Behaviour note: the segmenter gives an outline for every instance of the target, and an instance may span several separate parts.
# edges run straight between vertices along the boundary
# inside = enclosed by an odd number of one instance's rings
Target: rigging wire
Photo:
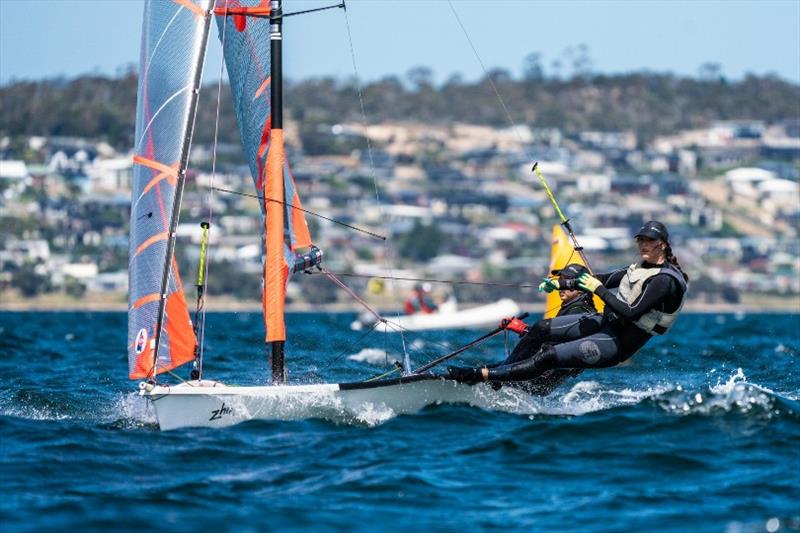
[[[449,6],[455,18],[471,48],[484,74],[485,79],[488,81],[494,92],[496,97],[506,116],[506,118],[512,129],[519,140],[523,150],[529,160],[534,160],[532,153],[527,148],[517,125],[512,116],[493,79],[490,77],[483,61],[467,30],[457,12],[453,4],[452,0],[447,0]],[[586,259],[569,223],[569,219],[564,216],[542,174],[538,167],[538,162],[535,162],[532,171],[537,174],[561,219],[561,224],[567,231],[582,258],[591,272],[588,261]]]
[[[533,160],[532,154],[525,147],[525,142],[519,130],[494,81],[489,75],[484,63],[467,30],[457,12],[453,4],[452,0],[447,0],[449,6],[457,22],[465,36],[487,80],[492,88],[498,101],[504,112],[509,123],[517,136],[526,155],[529,159]]]
[[[539,284],[523,283],[486,282],[477,282],[462,280],[448,280],[436,278],[421,278],[397,276],[386,276],[362,274],[343,272],[330,272],[336,276],[369,279],[380,279],[396,281],[402,281],[425,282],[437,283],[453,285],[469,285],[514,288],[536,288]],[[309,272],[311,275],[316,274],[313,272]]]
[[[216,103],[214,136],[212,152],[211,175],[211,180],[207,195],[208,216],[209,234],[214,216],[213,204],[215,188],[217,157],[221,107],[222,81],[224,77],[224,54],[226,41],[227,19],[222,26],[221,47],[223,54],[223,58],[220,62],[220,67],[218,79],[218,86]],[[205,305],[206,291],[204,290],[201,312],[201,318],[198,327],[199,338],[197,341],[199,346],[197,366],[198,375],[201,379],[203,374],[204,343],[205,335],[206,315],[207,311]],[[203,277],[204,281],[207,287],[208,281],[209,265],[210,261],[205,261]]]
[[[355,226],[349,224],[297,206],[288,203],[284,201],[269,198],[267,201],[281,204],[285,206],[333,223],[370,236],[376,239],[386,241],[386,236]],[[217,191],[247,197],[256,198],[263,201],[263,196],[254,193],[250,193],[217,187],[213,189]]]
[[[358,67],[355,49],[348,12],[345,5],[343,11],[355,81],[361,115],[363,129],[367,147],[370,170],[370,176],[372,180],[375,193],[376,204],[380,213],[381,220],[385,220],[377,177],[375,171],[374,158],[371,139],[369,134],[369,130],[361,80]],[[387,240],[384,240],[384,265],[388,266],[388,269],[393,279],[394,275],[391,259],[392,257],[391,249]],[[406,370],[410,369],[410,360],[403,342],[404,359],[404,363]],[[395,283],[391,279],[392,291],[395,291]]]

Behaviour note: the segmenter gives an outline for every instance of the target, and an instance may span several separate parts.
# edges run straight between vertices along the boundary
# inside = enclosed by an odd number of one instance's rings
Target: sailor
[[[584,273],[588,274],[589,270],[583,265],[576,263],[572,263],[561,269],[552,270],[551,275],[556,277],[553,282],[557,284],[558,291],[561,302],[557,317],[569,315],[590,314],[596,314],[597,310],[594,304],[592,294],[581,290],[578,286],[578,278]],[[526,335],[529,328],[524,322],[516,318],[508,318],[500,323],[502,328],[518,333],[522,338],[505,361],[494,365],[495,367],[529,357],[534,348],[538,350],[541,344],[536,335]]]
[[[551,369],[605,368],[613,366],[632,357],[652,336],[665,334],[674,323],[684,303],[688,280],[670,246],[667,227],[657,221],[648,221],[635,235],[640,260],[626,268],[595,276],[585,272],[578,277],[578,287],[582,290],[597,295],[605,304],[604,314],[595,313],[561,316],[540,321],[528,329],[522,341],[527,356],[517,361],[491,368],[483,367],[468,368],[448,367],[448,377],[465,383],[519,381],[533,380]],[[541,291],[550,292],[559,288],[560,282],[548,279],[539,286]]]
[[[418,313],[429,314],[435,312],[438,308],[431,298],[431,284],[426,282],[416,284],[406,300],[404,304],[404,312],[409,315]]]

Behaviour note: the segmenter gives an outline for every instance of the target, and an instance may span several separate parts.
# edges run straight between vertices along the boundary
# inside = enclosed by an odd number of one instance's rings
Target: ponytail
[[[677,258],[673,254],[671,247],[668,243],[665,251],[666,255],[666,261],[672,265],[681,273],[687,283],[689,281],[689,277],[683,270]]]

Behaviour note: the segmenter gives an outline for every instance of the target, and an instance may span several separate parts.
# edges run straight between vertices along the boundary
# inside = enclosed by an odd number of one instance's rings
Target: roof
[[[28,170],[25,162],[20,160],[0,160],[0,178],[13,179],[25,179],[28,175]]]
[[[726,180],[736,182],[747,182],[769,180],[774,179],[778,176],[774,172],[756,167],[739,167],[731,170],[725,173]]]

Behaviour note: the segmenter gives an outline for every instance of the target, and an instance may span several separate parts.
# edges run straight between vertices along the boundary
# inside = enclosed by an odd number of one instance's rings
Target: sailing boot
[[[484,381],[482,374],[483,367],[463,367],[447,366],[447,377],[455,381],[466,384],[473,385]]]
[[[547,344],[543,344],[540,350],[530,357],[521,361],[510,364],[500,366],[488,369],[488,381],[527,381],[535,379],[547,370],[551,369],[556,367],[556,353],[553,347]]]

